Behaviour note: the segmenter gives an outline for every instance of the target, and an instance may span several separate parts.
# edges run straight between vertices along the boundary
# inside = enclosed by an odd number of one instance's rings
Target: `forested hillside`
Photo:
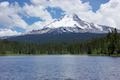
[[[18,36],[8,37],[7,40],[11,41],[26,42],[38,43],[42,44],[47,43],[54,43],[52,42],[57,43],[55,42],[60,43],[66,42],[64,43],[70,43],[76,41],[78,42],[83,41],[90,40],[96,38],[98,38],[106,36],[106,34],[104,33],[99,34],[97,33],[46,33],[44,34],[34,34],[22,35]]]
[[[42,44],[34,43],[18,42],[5,40],[0,40],[0,54],[3,55],[22,55],[26,54],[31,55],[48,54],[80,54],[97,55],[120,55],[120,35],[118,34],[116,28],[115,30],[107,34],[107,36],[101,38],[97,38],[92,40],[82,42],[76,41],[69,43],[62,42],[46,43]]]

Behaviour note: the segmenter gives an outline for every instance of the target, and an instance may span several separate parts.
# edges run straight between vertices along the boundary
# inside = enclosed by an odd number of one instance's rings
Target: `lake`
[[[53,55],[49,56],[1,56],[0,59],[0,80],[120,80],[120,58],[116,57],[99,57],[85,56],[61,55]]]

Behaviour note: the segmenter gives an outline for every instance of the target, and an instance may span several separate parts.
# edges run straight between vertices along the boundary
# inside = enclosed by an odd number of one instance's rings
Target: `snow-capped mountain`
[[[82,20],[75,14],[73,15],[66,15],[59,19],[54,21],[49,24],[45,25],[42,29],[37,30],[33,30],[27,33],[28,34],[37,34],[52,33],[87,33],[85,32],[92,33],[106,33],[113,30],[114,28],[108,26],[100,25],[92,23],[87,22]]]
[[[56,20],[50,23],[45,26],[43,26],[43,28],[37,30],[33,30],[24,34],[22,34],[18,36],[14,36],[6,38],[8,40],[13,41],[30,42],[42,43],[43,45],[43,43],[60,42],[64,42],[69,43],[67,42],[81,41],[90,40],[96,38],[98,38],[106,36],[106,33],[113,30],[114,28],[107,26],[99,25],[92,23],[87,22],[82,20],[76,15],[69,15],[71,16],[66,15],[65,16],[58,20]]]

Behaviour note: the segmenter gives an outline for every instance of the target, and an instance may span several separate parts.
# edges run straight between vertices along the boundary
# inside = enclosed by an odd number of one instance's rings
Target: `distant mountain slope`
[[[7,38],[7,40],[16,41],[25,42],[29,42],[42,43],[57,42],[64,42],[68,43],[66,42],[70,43],[69,42],[77,41],[81,42],[80,41],[90,40],[90,39],[102,37],[106,35],[107,34],[102,34],[88,33],[69,33],[57,34],[53,34],[49,33],[51,34],[47,33],[49,34],[33,34],[20,36],[12,37]]]

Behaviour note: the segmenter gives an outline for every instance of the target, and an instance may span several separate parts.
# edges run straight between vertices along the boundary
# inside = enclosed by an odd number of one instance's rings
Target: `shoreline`
[[[100,57],[100,56],[105,57],[120,57],[120,53],[119,55],[113,54],[115,55],[111,55],[99,54],[101,55],[95,54],[88,54],[90,55],[86,54],[28,54],[30,55],[26,54],[7,54],[5,55],[0,55],[0,57],[3,56],[87,56]]]

